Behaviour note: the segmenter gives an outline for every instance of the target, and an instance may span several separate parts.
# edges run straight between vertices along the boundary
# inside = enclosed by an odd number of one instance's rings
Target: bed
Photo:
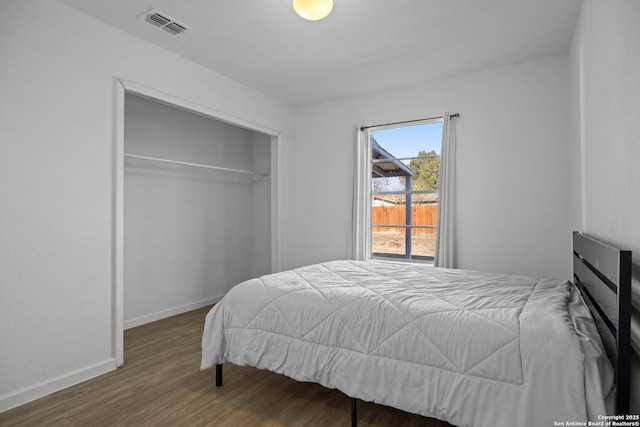
[[[579,233],[574,233],[574,282],[430,267],[422,264],[382,261],[332,261],[264,276],[238,284],[207,314],[202,342],[202,369],[216,367],[216,385],[222,386],[222,363],[227,362],[270,370],[300,381],[314,382],[343,392],[352,398],[352,426],[357,424],[356,399],[374,402],[464,426],[552,425],[556,422],[598,420],[599,415],[628,412],[628,369],[629,347],[630,253],[612,248]]]

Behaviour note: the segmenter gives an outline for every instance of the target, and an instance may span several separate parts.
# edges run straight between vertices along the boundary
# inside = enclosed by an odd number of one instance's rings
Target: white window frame
[[[414,259],[397,257],[373,256],[372,251],[372,202],[374,194],[372,188],[372,147],[371,140],[373,131],[443,122],[444,118],[440,117],[394,124],[364,127],[359,125],[355,126],[356,136],[353,203],[352,216],[352,227],[351,258],[357,260],[366,260],[373,259],[433,264],[433,258],[421,259]],[[404,224],[403,228],[407,229],[422,227]],[[425,193],[426,191],[419,190],[410,192],[412,194]],[[394,192],[405,194],[407,192]]]

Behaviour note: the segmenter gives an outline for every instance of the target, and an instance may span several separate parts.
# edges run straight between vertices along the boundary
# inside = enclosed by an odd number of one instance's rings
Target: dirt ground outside
[[[405,255],[405,236],[404,232],[400,233],[394,232],[374,232],[372,235],[372,253]],[[435,252],[435,234],[414,234],[412,237],[412,255],[417,256],[429,256],[433,257]]]

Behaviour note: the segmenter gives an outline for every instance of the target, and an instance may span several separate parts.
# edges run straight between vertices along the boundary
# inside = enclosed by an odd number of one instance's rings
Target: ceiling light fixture
[[[293,7],[296,13],[303,18],[312,21],[321,20],[330,14],[333,8],[333,0],[293,0]]]

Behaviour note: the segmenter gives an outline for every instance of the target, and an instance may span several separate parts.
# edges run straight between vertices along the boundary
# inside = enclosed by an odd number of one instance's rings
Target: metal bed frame
[[[615,370],[615,414],[628,414],[630,397],[630,358],[631,354],[630,333],[631,305],[631,251],[620,250],[578,232],[573,232],[573,259],[574,281],[579,288],[590,310],[600,334],[608,356]]]

